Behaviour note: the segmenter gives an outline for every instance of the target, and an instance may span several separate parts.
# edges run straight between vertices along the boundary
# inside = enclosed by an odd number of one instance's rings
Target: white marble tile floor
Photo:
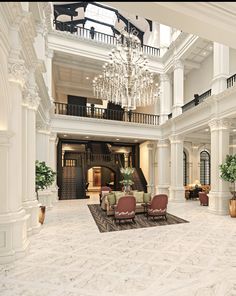
[[[134,296],[236,296],[236,220],[227,216],[218,216],[208,213],[208,208],[200,206],[198,201],[186,201],[182,203],[168,202],[168,212],[191,222],[179,224],[105,233],[100,233],[87,206],[87,203],[98,203],[98,196],[94,195],[90,199],[59,201],[52,210],[47,211],[45,223],[39,233],[30,237],[31,245],[27,256],[10,264],[0,266],[0,296],[7,296]]]

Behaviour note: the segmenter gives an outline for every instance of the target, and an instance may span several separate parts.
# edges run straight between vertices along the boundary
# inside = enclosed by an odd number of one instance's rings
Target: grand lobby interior
[[[227,158],[236,154],[236,2],[77,2],[0,2],[0,224],[0,296],[7,296],[178,296],[236,296],[236,219],[231,206],[236,177],[229,182],[222,177],[220,168]],[[38,179],[36,162],[44,163],[55,174],[53,181],[43,189],[37,185]],[[123,182],[125,168],[132,170],[132,184]],[[42,208],[47,209],[42,223]]]

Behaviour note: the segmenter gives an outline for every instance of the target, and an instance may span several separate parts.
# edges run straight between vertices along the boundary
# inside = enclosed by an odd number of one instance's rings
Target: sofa
[[[117,205],[118,199],[126,195],[125,194],[125,193],[121,191],[111,191],[111,192],[104,195],[102,199],[101,206],[102,209],[106,212],[108,216],[114,215],[114,206]],[[143,203],[147,203],[151,201],[151,193],[146,193],[142,191],[133,191],[128,194],[134,196],[136,201],[136,206],[135,213],[142,213],[144,212],[144,208],[142,205]]]

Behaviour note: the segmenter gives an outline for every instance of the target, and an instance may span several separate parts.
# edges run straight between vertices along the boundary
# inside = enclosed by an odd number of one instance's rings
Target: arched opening
[[[115,175],[115,173],[109,168],[102,166],[95,166],[87,170],[87,179],[89,184],[88,189],[88,191],[99,191],[102,186],[110,186],[114,185]]]
[[[200,153],[200,183],[203,185],[210,185],[210,154],[205,150]]]

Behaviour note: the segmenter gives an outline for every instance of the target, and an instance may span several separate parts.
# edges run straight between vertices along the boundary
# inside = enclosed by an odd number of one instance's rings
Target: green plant
[[[236,154],[232,155],[227,155],[226,157],[226,161],[218,167],[220,167],[220,177],[224,180],[233,183],[235,183],[236,179]],[[236,199],[235,188],[234,190],[233,199]]]
[[[37,197],[38,199],[38,190],[42,190],[45,189],[51,185],[52,185],[55,180],[56,173],[49,167],[48,167],[44,161],[40,162],[41,161],[36,160],[36,178],[35,182]]]
[[[131,185],[135,183],[132,180],[132,175],[134,171],[134,169],[130,167],[126,167],[128,168],[121,168],[120,171],[123,176],[123,180],[119,182],[122,184],[125,185]]]

